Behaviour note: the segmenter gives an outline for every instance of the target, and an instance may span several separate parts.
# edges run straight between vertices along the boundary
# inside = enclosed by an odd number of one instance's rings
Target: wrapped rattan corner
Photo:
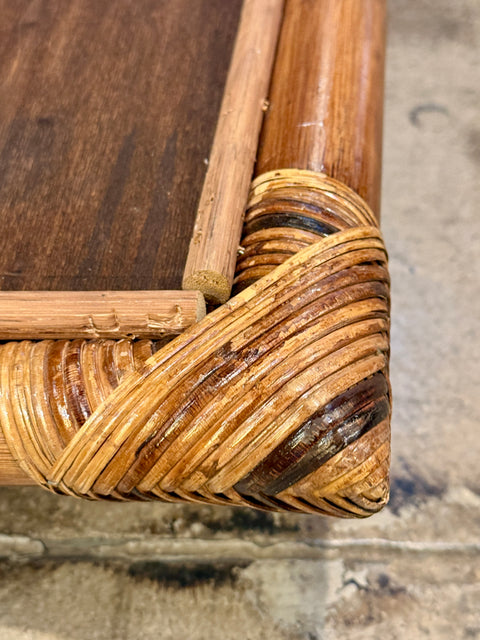
[[[77,340],[8,343],[0,347],[0,420],[8,453],[25,476],[51,491],[93,499],[187,501],[362,518],[378,511],[387,502],[390,448],[389,325],[389,281],[386,252],[378,227],[381,143],[384,3],[376,0],[319,0],[315,3],[287,0],[270,90],[270,105],[262,130],[254,178],[247,203],[232,298],[157,351],[150,341]]]
[[[388,386],[386,379],[388,355],[388,279],[384,246],[375,228],[362,226],[339,232],[303,250],[142,363],[136,363],[128,342],[117,356],[114,367],[103,364],[105,356],[90,351],[109,348],[89,343],[12,343],[0,348],[2,377],[2,425],[9,446],[22,468],[46,488],[79,496],[201,501],[361,515],[377,510],[385,499],[384,477],[388,464],[389,417]],[[68,381],[67,387],[55,382],[55,376]],[[90,360],[100,358],[100,365],[94,370]],[[63,363],[55,360],[63,350]],[[50,375],[37,374],[45,368]]]

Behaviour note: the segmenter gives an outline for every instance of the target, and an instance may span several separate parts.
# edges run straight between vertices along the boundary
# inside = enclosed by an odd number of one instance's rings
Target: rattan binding
[[[149,341],[54,341],[9,343],[0,347],[0,415],[5,436],[14,459],[35,481],[51,491],[95,499],[180,501],[251,506],[262,509],[321,513],[345,517],[365,517],[379,510],[387,501],[390,442],[390,392],[388,380],[389,330],[389,282],[386,251],[372,212],[356,193],[335,180],[315,172],[284,169],[259,176],[252,185],[237,273],[237,295],[155,353]]]

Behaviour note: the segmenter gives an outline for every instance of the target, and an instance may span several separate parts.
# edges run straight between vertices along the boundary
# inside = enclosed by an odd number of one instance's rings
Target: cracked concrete
[[[364,521],[334,521],[311,516],[273,515],[215,507],[150,504],[98,504],[54,496],[32,488],[0,489],[0,638],[5,640],[228,639],[331,640],[480,639],[480,472],[478,443],[480,362],[480,273],[479,244],[480,89],[479,52],[480,4],[475,0],[390,0],[390,30],[388,47],[384,162],[383,229],[389,249],[393,285],[392,382],[394,391],[392,493],[390,505],[379,515]]]

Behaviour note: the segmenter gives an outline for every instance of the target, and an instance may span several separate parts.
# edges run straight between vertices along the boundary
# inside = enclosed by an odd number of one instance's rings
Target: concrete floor
[[[387,74],[383,214],[383,228],[390,252],[393,286],[392,377],[394,392],[392,498],[387,510],[367,521],[336,521],[313,517],[283,516],[225,509],[147,504],[96,504],[52,496],[37,489],[2,489],[0,496],[0,639],[5,640],[171,640],[261,639],[290,640],[444,639],[455,640],[480,638],[480,450],[478,446],[480,366],[480,271],[479,246],[480,84],[479,59],[480,7],[478,0],[390,0],[390,31]]]

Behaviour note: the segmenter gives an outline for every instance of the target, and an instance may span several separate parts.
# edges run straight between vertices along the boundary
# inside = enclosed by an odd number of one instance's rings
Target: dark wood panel
[[[196,209],[218,113],[241,6],[241,0],[9,0],[0,0],[0,287],[4,289],[49,289],[53,290],[179,288]]]

